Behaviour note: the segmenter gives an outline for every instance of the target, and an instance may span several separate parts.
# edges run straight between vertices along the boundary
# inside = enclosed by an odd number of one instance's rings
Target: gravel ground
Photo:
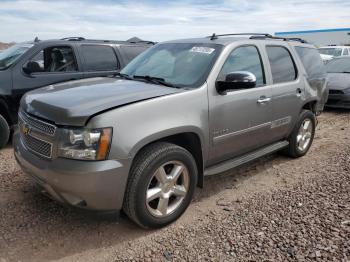
[[[206,178],[204,189],[197,190],[194,201],[184,215],[175,223],[163,229],[146,231],[137,227],[126,218],[116,219],[61,206],[41,195],[30,180],[20,171],[12,156],[12,149],[8,147],[0,152],[0,262],[11,261],[45,261],[49,260],[74,261],[261,261],[350,261],[350,112],[329,111],[321,116],[314,143],[310,151],[305,157],[294,160],[276,154],[218,176]]]

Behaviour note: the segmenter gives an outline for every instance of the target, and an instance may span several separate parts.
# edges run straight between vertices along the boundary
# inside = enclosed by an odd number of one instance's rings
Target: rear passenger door
[[[302,106],[302,99],[304,92],[304,83],[299,74],[295,60],[294,60],[290,49],[288,45],[266,45],[266,52],[270,67],[270,80],[272,84],[271,88],[272,92],[272,103],[273,119],[271,123],[271,134],[274,140],[278,140],[286,137],[297,120]]]
[[[80,45],[80,52],[83,62],[84,78],[104,76],[115,75],[120,69],[120,63],[114,48],[109,45],[85,44]]]

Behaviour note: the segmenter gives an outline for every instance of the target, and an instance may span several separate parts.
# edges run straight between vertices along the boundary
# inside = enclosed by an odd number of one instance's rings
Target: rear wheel
[[[0,149],[2,149],[7,143],[9,139],[10,133],[10,128],[5,118],[1,115],[0,116]]]
[[[133,221],[145,228],[157,228],[162,227],[171,223],[181,216],[190,203],[192,198],[197,181],[197,168],[196,163],[192,155],[185,149],[176,145],[162,142],[163,143],[156,143],[148,147],[138,155],[132,167],[124,202],[124,210]]]
[[[300,115],[299,119],[289,139],[289,145],[285,152],[290,156],[295,158],[303,156],[307,153],[312,144],[315,132],[316,122],[316,118],[313,112],[309,110],[304,110]]]

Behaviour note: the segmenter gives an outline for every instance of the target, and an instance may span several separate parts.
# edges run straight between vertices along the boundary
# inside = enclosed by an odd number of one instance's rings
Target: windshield
[[[344,72],[350,73],[350,59],[348,58],[338,58],[340,59],[336,59],[332,60],[326,64],[326,68],[328,73],[346,73]]]
[[[130,77],[139,76],[147,76],[160,78],[172,85],[179,87],[197,87],[203,84],[207,77],[212,67],[221,51],[222,46],[217,44],[189,43],[165,43],[163,44],[159,44],[146,51],[137,57],[120,72]]]
[[[12,65],[16,60],[30,48],[34,45],[28,44],[18,44],[11,47],[0,52],[0,70],[4,70],[5,69]]]
[[[340,48],[320,48],[319,51],[321,54],[334,56],[338,57],[336,56],[341,56],[342,52],[342,49]]]

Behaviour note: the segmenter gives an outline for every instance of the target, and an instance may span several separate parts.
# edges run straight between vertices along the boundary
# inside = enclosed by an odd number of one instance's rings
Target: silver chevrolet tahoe
[[[115,77],[87,79],[52,85],[27,93],[22,99],[19,114],[19,127],[14,136],[15,156],[22,169],[46,192],[58,201],[82,208],[104,211],[123,211],[134,221],[145,229],[165,226],[179,218],[189,205],[196,186],[203,187],[203,177],[223,172],[272,152],[282,151],[292,157],[300,157],[306,154],[312,143],[315,133],[316,117],[322,110],[327,98],[326,77],[321,58],[316,48],[298,39],[277,38],[267,34],[213,35],[209,37],[165,42],[156,45],[137,57]]]

